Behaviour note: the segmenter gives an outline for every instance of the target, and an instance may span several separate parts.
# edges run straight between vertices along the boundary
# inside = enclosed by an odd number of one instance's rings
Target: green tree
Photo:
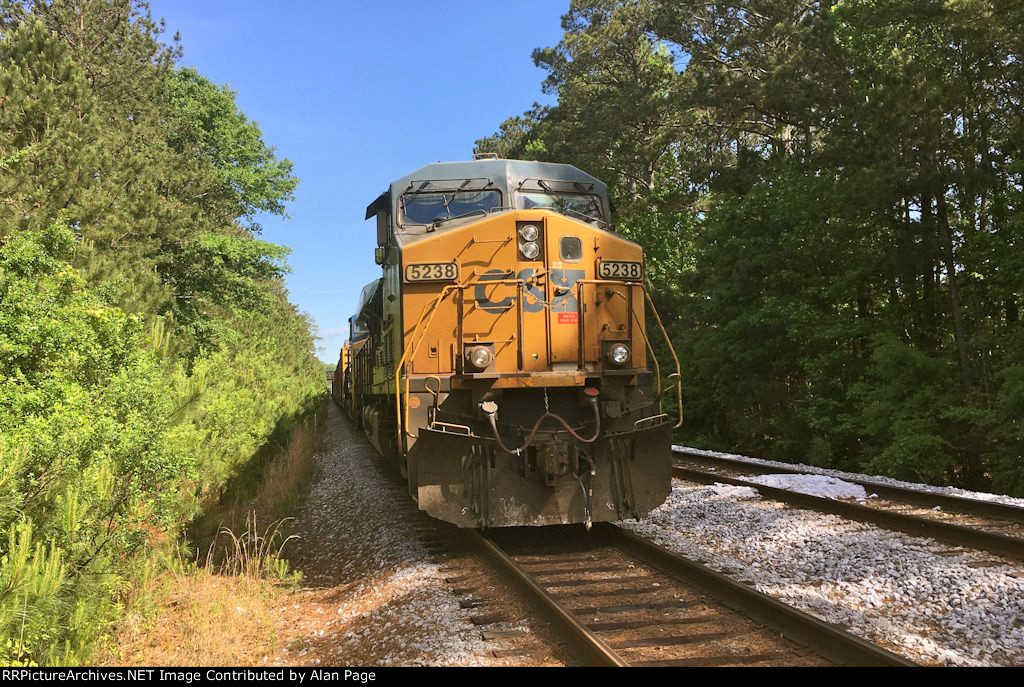
[[[983,0],[863,0],[699,2],[683,0],[574,0],[563,19],[564,37],[557,46],[534,52],[558,104],[509,120],[481,145],[513,156],[540,151],[540,157],[572,162],[608,180],[620,230],[646,246],[658,303],[684,353],[687,376],[687,440],[777,457],[1022,493],[1021,409],[1016,394],[1022,358],[1020,317],[1022,201],[1022,61],[1024,5]]]
[[[66,46],[52,35],[39,20],[18,25],[4,32],[0,47],[0,189],[0,242],[15,228],[30,225],[41,218],[54,219],[58,211],[77,205],[94,182],[89,172],[90,162],[96,157],[95,143],[99,129],[95,99],[84,77],[73,61]]]
[[[285,202],[293,199],[298,180],[292,176],[292,163],[286,159],[277,159],[273,149],[264,142],[260,128],[237,109],[234,91],[213,84],[192,68],[181,68],[169,73],[166,92],[174,118],[169,142],[174,150],[185,152],[194,152],[208,159],[223,190],[203,201],[214,216],[222,212],[222,219],[228,222],[244,217],[250,219],[260,212],[285,215]]]
[[[264,141],[258,127],[237,109],[232,91],[215,86],[194,71],[177,69],[178,42],[163,43],[161,26],[138,0],[0,0],[0,663],[72,663],[85,661],[116,619],[123,592],[163,548],[175,545],[182,526],[276,434],[294,423],[321,392],[323,381],[309,321],[289,303],[282,279],[287,249],[255,238],[257,213],[282,213],[298,182]]]
[[[0,460],[4,477],[0,491],[0,529],[9,540],[0,563],[0,577],[9,581],[0,598],[0,634],[18,640],[0,659],[57,662],[80,660],[117,611],[112,596],[125,569],[114,562],[129,559],[156,534],[176,525],[181,514],[180,483],[194,478],[189,454],[169,452],[164,436],[168,426],[170,399],[165,392],[158,359],[145,340],[140,320],[101,300],[69,262],[75,247],[74,234],[64,226],[54,225],[42,231],[19,231],[0,250],[0,423]]]

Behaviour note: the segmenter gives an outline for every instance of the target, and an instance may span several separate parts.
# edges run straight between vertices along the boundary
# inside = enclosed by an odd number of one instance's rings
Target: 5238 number
[[[641,280],[643,275],[642,264],[638,262],[616,261],[600,261],[598,268],[598,276],[602,279],[614,279],[634,281]]]
[[[405,276],[407,281],[453,281],[458,279],[458,267],[455,262],[447,263],[411,264],[406,266]]]

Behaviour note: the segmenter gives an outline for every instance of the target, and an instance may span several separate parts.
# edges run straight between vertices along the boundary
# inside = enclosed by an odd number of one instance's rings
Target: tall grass
[[[320,409],[307,417],[292,429],[287,439],[268,445],[235,480],[231,481],[220,498],[208,505],[203,515],[194,522],[189,532],[197,560],[205,561],[206,569],[217,574],[284,578],[289,576],[289,566],[285,558],[286,547],[297,538],[290,530],[293,520],[290,516],[304,499],[315,473],[314,457],[319,444]]]
[[[222,574],[236,577],[286,579],[290,576],[290,566],[283,554],[285,548],[290,541],[297,539],[297,535],[287,534],[283,528],[293,518],[284,518],[273,521],[261,532],[258,525],[257,513],[254,509],[247,515],[245,529],[237,533],[229,527],[223,527],[208,550],[206,562],[207,569]]]
[[[287,562],[288,546],[298,538],[291,530],[294,518],[288,516],[300,505],[315,474],[315,455],[318,445],[320,419],[315,413],[293,427],[287,439],[268,445],[230,485],[221,498],[207,505],[207,513],[191,527],[190,536],[194,546],[189,553],[182,546],[169,553],[131,594],[128,612],[119,624],[116,643],[103,658],[104,663],[136,665],[249,665],[281,647],[280,623],[275,609],[287,604],[290,589],[301,577]]]
[[[279,518],[292,511],[305,497],[314,473],[314,457],[318,444],[319,414],[313,414],[295,429],[286,447],[268,466],[252,501],[252,510],[272,518]]]

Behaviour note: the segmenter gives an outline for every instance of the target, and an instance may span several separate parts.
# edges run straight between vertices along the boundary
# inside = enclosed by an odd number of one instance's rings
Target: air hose
[[[581,436],[560,416],[548,411],[537,420],[522,446],[515,449],[508,448],[501,439],[496,420],[497,409],[496,404],[486,407],[482,406],[487,415],[495,439],[498,444],[506,453],[520,455],[522,451],[531,446],[541,425],[547,418],[551,418],[558,422],[573,438],[582,443],[587,444],[594,443],[600,437],[601,423],[600,412],[596,398],[590,396],[589,401],[594,413],[595,423],[594,435],[589,439]]]
[[[591,530],[593,521],[592,516],[593,482],[596,476],[596,468],[593,460],[583,455],[583,459],[589,467],[589,478],[586,487],[581,479],[577,474],[576,478],[580,485],[583,492],[584,499],[585,525],[587,532]]]

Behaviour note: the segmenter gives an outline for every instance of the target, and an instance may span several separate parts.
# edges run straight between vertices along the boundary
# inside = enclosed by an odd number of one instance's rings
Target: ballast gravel
[[[768,474],[764,475],[751,475],[743,478],[747,481],[766,486],[779,488],[824,498],[839,499],[854,499],[860,501],[865,501],[868,497],[864,487],[831,476],[819,475],[780,474]]]
[[[961,549],[825,514],[793,508],[760,497],[754,488],[721,485],[698,486],[676,480],[667,502],[639,522],[622,523],[629,530],[753,586],[759,590],[921,663],[936,665],[1024,665],[1024,572],[1019,565],[978,551]]]
[[[761,499],[755,489],[722,485],[696,486],[675,480],[668,502],[640,522],[623,523],[628,529],[752,585],[766,593],[922,663],[945,665],[1024,665],[1024,572],[1018,564],[983,554]],[[371,450],[333,408],[326,433],[331,439],[317,457],[319,474],[298,519],[299,551],[293,559],[304,574],[303,588],[288,607],[278,609],[287,630],[284,650],[262,658],[262,664],[355,665],[508,665],[493,654],[469,619],[473,611],[462,609],[444,580],[447,575],[415,533],[425,520],[383,475]],[[806,488],[828,496],[864,498],[840,480],[863,476],[807,467],[807,472],[838,479],[797,479]],[[875,477],[880,482],[963,495],[962,491],[906,484]],[[969,496],[1022,505],[1024,500],[973,493]],[[771,482],[791,478],[773,474]]]
[[[296,527],[300,537],[295,563],[303,573],[301,602],[279,611],[287,615],[292,634],[281,654],[267,657],[267,663],[279,664],[415,666],[488,665],[495,662],[479,633],[444,581],[445,575],[416,535],[415,527],[423,523],[408,498],[385,478],[373,452],[333,406],[324,432],[328,444],[316,455],[318,473],[309,497],[300,512]]]

